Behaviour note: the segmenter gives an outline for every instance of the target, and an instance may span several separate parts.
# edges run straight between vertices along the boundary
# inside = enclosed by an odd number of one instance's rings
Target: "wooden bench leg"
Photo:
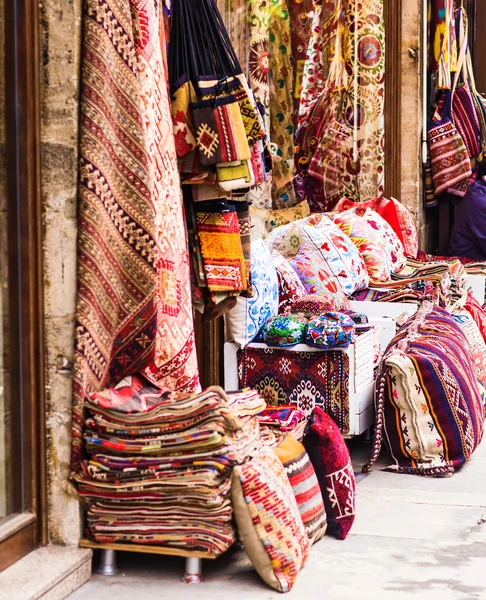
[[[200,583],[203,581],[202,570],[202,559],[198,558],[187,557],[185,564],[185,574],[182,581],[186,583]]]
[[[98,574],[106,576],[112,576],[117,574],[118,570],[116,562],[116,550],[102,550],[101,553],[100,564],[97,571]]]

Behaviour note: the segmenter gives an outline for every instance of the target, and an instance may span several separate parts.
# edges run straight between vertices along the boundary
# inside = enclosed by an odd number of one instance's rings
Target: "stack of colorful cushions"
[[[163,393],[139,377],[128,377],[113,389],[91,395],[86,404],[87,416],[84,437],[89,457],[83,462],[83,471],[74,477],[80,494],[87,502],[88,537],[99,543],[130,542],[204,552],[212,556],[222,554],[235,540],[230,497],[232,466],[246,462],[261,446],[258,415],[266,406],[256,391],[249,391],[228,395],[220,388],[213,387],[200,394],[191,396],[179,393]]]

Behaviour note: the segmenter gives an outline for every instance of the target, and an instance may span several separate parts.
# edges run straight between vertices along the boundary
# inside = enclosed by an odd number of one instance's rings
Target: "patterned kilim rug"
[[[153,382],[166,389],[193,392],[199,390],[182,201],[169,109],[166,80],[164,26],[159,0],[85,0],[80,119],[80,169],[78,227],[78,291],[74,369],[73,440],[72,467],[77,470],[82,446],[83,401],[86,394],[113,385],[126,375],[142,371]]]

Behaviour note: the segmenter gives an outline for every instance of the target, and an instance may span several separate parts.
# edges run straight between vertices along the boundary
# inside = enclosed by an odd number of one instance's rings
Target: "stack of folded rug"
[[[302,440],[307,422],[306,414],[294,405],[285,405],[281,406],[269,406],[262,411],[259,416],[261,437],[264,444],[271,447],[278,445],[289,433],[297,440]]]
[[[87,501],[87,536],[99,543],[119,542],[157,545],[218,555],[227,550],[235,540],[230,494],[232,467],[249,459],[261,446],[258,415],[266,406],[256,391],[250,390],[228,395],[219,387],[210,388],[197,395],[162,392],[139,377],[128,377],[115,388],[91,396],[86,403],[85,444],[89,456],[83,463],[82,472],[74,477],[80,495]]]

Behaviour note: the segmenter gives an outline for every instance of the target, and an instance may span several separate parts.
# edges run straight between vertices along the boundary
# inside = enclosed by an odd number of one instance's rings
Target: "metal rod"
[[[106,576],[112,576],[117,574],[118,570],[116,562],[116,550],[102,550],[101,552],[100,563],[97,572],[98,574]]]
[[[190,584],[200,583],[203,581],[202,570],[202,559],[198,558],[187,557],[185,565],[185,574],[181,581]]]

